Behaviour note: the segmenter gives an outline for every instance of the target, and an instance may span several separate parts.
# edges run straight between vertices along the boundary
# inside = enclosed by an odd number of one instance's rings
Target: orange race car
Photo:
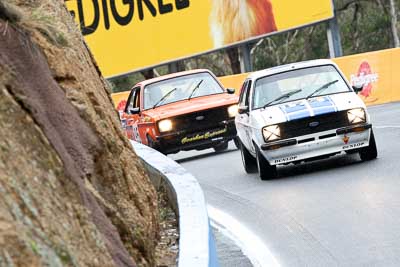
[[[165,154],[174,153],[185,150],[214,148],[217,152],[227,149],[229,140],[234,140],[237,145],[237,134],[234,122],[238,109],[237,105],[238,96],[234,94],[234,89],[225,90],[215,76],[209,70],[193,70],[168,75],[140,82],[133,87],[130,93],[124,110],[121,115],[122,124],[129,138],[147,145]]]

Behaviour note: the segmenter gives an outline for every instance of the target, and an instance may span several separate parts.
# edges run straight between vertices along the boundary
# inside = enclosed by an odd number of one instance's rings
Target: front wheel
[[[368,161],[377,158],[377,149],[373,131],[371,128],[371,133],[370,137],[369,146],[362,148],[359,152],[360,157],[362,161]]]
[[[160,153],[164,153],[162,154],[166,155],[162,150],[161,152],[160,146],[153,140],[151,136],[147,135],[146,134],[147,142],[148,146],[160,152]]]
[[[233,140],[235,145],[237,149],[241,149],[240,144],[240,140],[238,136],[236,136]]]
[[[225,143],[222,143],[218,145],[213,147],[214,151],[218,153],[218,152],[222,152],[228,149],[228,142],[223,142]]]
[[[250,153],[239,139],[238,140],[239,144],[239,148],[241,152],[241,156],[243,165],[246,172],[247,173],[256,173],[257,171],[257,165],[256,160]]]
[[[275,165],[270,165],[269,163],[262,154],[258,147],[256,145],[257,164],[259,172],[259,177],[260,175],[261,180],[266,180],[273,179],[277,177],[277,169]]]

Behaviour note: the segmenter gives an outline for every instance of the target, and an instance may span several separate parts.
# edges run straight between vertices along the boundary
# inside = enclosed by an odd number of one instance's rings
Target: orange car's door
[[[125,110],[126,118],[126,132],[128,136],[128,138],[136,141],[141,143],[142,142],[140,137],[138,125],[140,121],[140,87],[133,88],[128,99],[127,105]]]

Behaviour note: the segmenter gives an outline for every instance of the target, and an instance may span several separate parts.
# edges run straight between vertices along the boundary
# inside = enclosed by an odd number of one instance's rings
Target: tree
[[[388,5],[388,0],[336,0],[335,4],[338,16],[339,24],[341,28],[342,42],[344,54],[352,54],[378,50],[394,47],[394,37],[391,25],[390,7]]]
[[[397,28],[397,15],[396,8],[394,0],[390,0],[390,9],[391,25],[392,35],[393,33],[394,45],[395,47],[399,47],[400,45],[400,43]]]
[[[113,93],[120,92],[130,90],[136,83],[144,79],[144,76],[140,73],[131,73],[133,74],[129,74],[109,79],[108,80],[111,85]]]
[[[255,70],[261,69],[274,66],[286,64],[294,62],[319,58],[326,58],[329,54],[326,36],[326,24],[320,24],[318,25],[292,31],[286,33],[268,37],[259,42],[257,46],[253,48],[253,65]]]

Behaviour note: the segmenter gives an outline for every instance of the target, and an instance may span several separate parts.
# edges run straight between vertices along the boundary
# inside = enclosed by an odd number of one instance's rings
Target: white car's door
[[[249,100],[250,90],[252,82],[251,80],[246,80],[243,84],[239,101],[239,113],[237,116],[236,120],[236,124],[238,135],[241,141],[250,152],[252,147],[251,142],[251,129],[249,123],[250,123],[249,110],[250,109],[249,104]]]

